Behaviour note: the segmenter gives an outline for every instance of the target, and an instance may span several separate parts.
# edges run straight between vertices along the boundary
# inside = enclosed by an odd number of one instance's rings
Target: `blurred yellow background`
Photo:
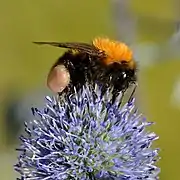
[[[47,46],[38,46],[32,43],[32,41],[84,41],[88,42],[97,35],[104,35],[113,38],[117,37],[116,25],[112,15],[114,1],[102,0],[94,1],[96,0],[86,1],[78,0],[74,1],[66,0],[22,0],[16,1],[10,0],[0,1],[0,60],[1,64],[0,69],[0,100],[1,104],[0,113],[0,169],[1,179],[6,180],[14,179],[17,175],[13,169],[17,155],[14,148],[18,146],[18,134],[24,120],[28,120],[29,115],[25,113],[30,111],[30,106],[43,105],[43,96],[51,94],[46,87],[46,76],[52,64],[63,51],[60,49]],[[157,123],[152,128],[160,137],[156,144],[161,150],[160,154],[161,158],[159,165],[161,169],[160,179],[167,180],[179,180],[178,166],[180,161],[180,142],[179,138],[180,134],[180,101],[173,103],[178,97],[178,90],[173,100],[174,86],[178,79],[180,80],[180,58],[162,55],[166,52],[162,51],[159,61],[147,66],[140,66],[139,71],[139,97],[141,110],[147,117],[150,121],[154,121]],[[178,20],[176,1],[164,0],[154,1],[156,0],[131,0],[130,5],[132,11],[138,20],[137,33],[137,43],[154,42],[160,46],[164,44],[173,35],[175,28],[175,24]],[[19,109],[15,109],[18,105]]]

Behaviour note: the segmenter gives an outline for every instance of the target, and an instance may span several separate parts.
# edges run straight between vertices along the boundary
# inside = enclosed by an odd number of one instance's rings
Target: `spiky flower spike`
[[[64,101],[60,102],[53,98],[47,97],[47,102],[46,106],[43,110],[33,109],[33,113],[37,118],[26,125],[27,136],[20,138],[22,143],[19,149],[20,153],[15,169],[21,174],[21,180],[109,180],[153,180],[158,179],[159,168],[154,165],[158,158],[158,149],[151,149],[152,142],[158,138],[155,134],[146,130],[146,127],[152,125],[152,122],[147,122],[145,118],[141,116],[136,109],[133,100],[124,104],[122,94],[119,95],[114,103],[111,103],[112,91],[109,90],[102,96],[100,87],[95,84],[95,88],[85,85],[83,89],[68,97],[66,97]]]

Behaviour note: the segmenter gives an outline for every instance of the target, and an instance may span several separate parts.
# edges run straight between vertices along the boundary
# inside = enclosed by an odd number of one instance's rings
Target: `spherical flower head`
[[[78,92],[64,97],[64,99],[59,100],[55,98],[46,97],[47,102],[45,108],[41,110],[34,108],[32,110],[36,118],[30,122],[25,124],[26,136],[20,136],[21,144],[18,150],[20,153],[17,164],[15,166],[15,170],[19,172],[21,176],[20,180],[153,180],[158,179],[158,175],[160,170],[155,164],[158,159],[158,149],[151,149],[152,142],[159,138],[152,132],[148,132],[145,128],[153,124],[152,122],[147,122],[145,118],[139,113],[134,104],[134,99],[124,103],[123,100],[123,94],[121,94],[112,102],[112,89],[107,90],[103,95],[101,89],[97,84],[94,86],[86,85]]]

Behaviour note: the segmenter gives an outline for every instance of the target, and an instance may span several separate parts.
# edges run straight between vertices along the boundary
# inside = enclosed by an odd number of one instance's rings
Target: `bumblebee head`
[[[113,41],[107,38],[98,38],[100,37],[93,39],[93,44],[99,51],[104,52],[105,56],[104,55],[103,61],[105,64],[106,65],[118,64],[125,68],[134,70],[136,66],[134,59],[133,61],[133,54],[129,47],[125,44],[117,41]]]

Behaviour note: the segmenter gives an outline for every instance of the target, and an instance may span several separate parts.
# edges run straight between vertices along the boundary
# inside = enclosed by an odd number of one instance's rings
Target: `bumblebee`
[[[133,58],[133,54],[130,48],[126,44],[106,38],[102,38],[98,37],[93,40],[92,43],[72,42],[63,42],[65,43],[57,42],[33,42],[41,45],[45,44],[68,49],[54,64],[51,68],[47,78],[47,85],[52,91],[60,94],[74,91],[74,86],[77,89],[81,88],[85,83],[90,82],[88,83],[96,82],[102,85],[104,91],[106,88],[113,87],[115,93],[126,90],[130,85],[136,82],[136,63]]]

